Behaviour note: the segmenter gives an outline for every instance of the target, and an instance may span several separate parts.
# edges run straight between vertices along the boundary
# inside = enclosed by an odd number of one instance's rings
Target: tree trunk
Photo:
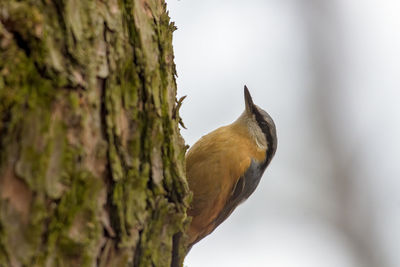
[[[173,266],[182,265],[184,248],[178,237],[187,224],[188,189],[184,175],[184,143],[178,128],[179,117],[176,99],[175,66],[173,60],[172,33],[175,28],[170,22],[164,0],[18,0],[0,0],[0,249],[0,266]]]

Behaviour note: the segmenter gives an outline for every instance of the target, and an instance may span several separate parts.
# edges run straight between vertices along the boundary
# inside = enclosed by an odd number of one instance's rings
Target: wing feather
[[[217,217],[214,221],[214,227],[216,227],[224,221],[232,213],[235,208],[249,197],[255,190],[258,185],[264,171],[262,168],[262,164],[255,162],[253,159],[249,168],[244,175],[240,177],[233,190],[231,195],[227,200],[225,205]]]

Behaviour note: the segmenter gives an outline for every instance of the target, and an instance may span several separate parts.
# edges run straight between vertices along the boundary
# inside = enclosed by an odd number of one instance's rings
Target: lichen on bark
[[[31,0],[21,1],[9,0],[0,4],[0,264],[6,266],[132,266],[171,266],[173,253],[183,250],[183,244],[173,244],[173,237],[184,230],[187,223],[186,210],[189,201],[187,185],[184,176],[184,144],[178,129],[179,116],[176,109],[176,87],[172,45],[172,33],[175,28],[169,19],[164,0],[111,0],[107,1],[47,0]],[[184,257],[180,252],[178,261],[181,265]]]

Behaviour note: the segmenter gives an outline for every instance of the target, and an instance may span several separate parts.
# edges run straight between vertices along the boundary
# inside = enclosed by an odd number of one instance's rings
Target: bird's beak
[[[253,113],[254,105],[252,98],[248,89],[246,85],[245,84],[244,89],[245,106],[247,112],[250,114]]]

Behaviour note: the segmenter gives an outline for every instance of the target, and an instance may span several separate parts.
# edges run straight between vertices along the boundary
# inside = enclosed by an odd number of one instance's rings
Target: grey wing
[[[233,190],[231,195],[228,199],[224,207],[220,213],[214,221],[216,228],[220,224],[232,213],[235,208],[249,197],[255,190],[258,185],[263,174],[265,169],[265,165],[252,160],[249,168],[244,175],[240,177]]]

